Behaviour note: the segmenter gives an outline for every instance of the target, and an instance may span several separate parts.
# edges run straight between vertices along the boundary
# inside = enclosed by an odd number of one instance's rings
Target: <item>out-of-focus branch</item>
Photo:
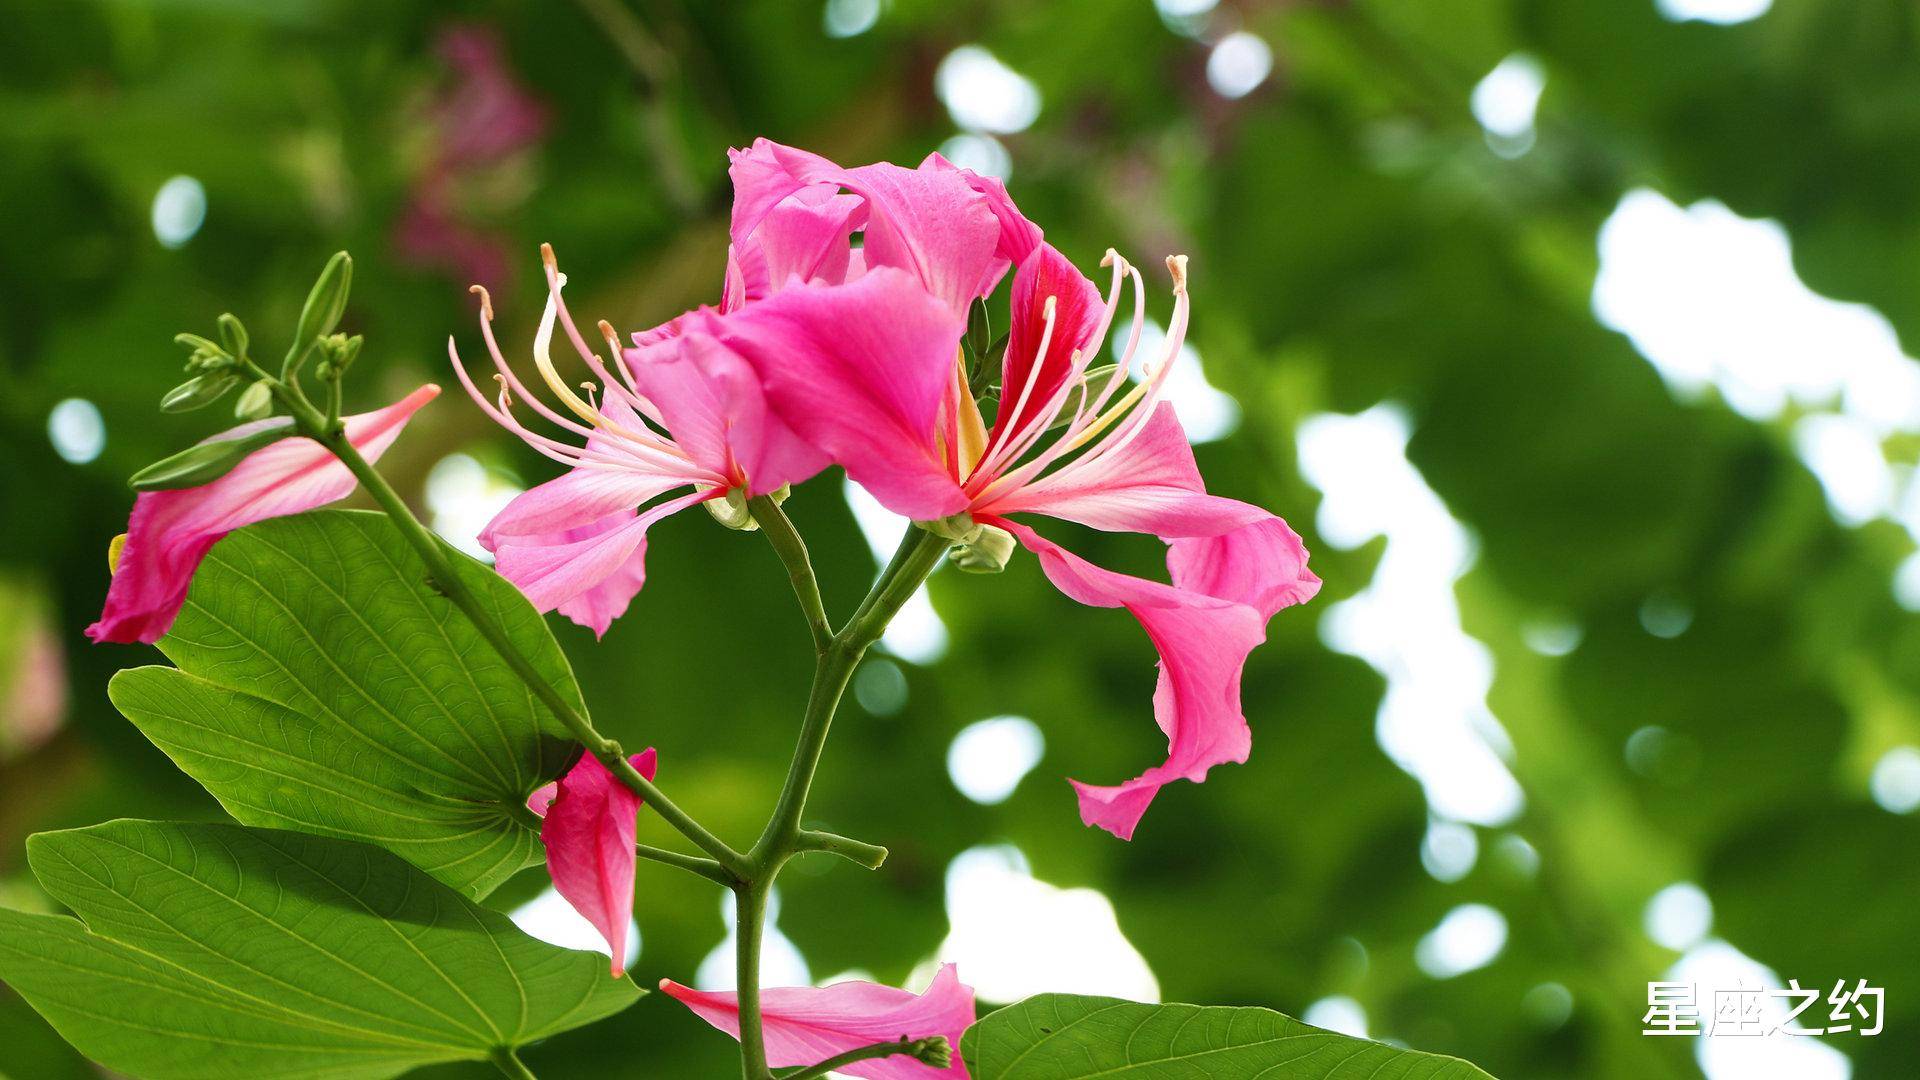
[[[670,91],[678,74],[674,57],[621,0],[577,0],[578,4],[620,53],[633,75],[642,132],[655,162],[659,180],[675,210],[683,217],[691,217],[701,209],[700,192],[671,113]]]

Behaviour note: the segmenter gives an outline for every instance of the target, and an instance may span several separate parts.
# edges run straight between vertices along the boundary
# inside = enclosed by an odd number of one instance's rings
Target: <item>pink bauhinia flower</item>
[[[1012,318],[998,416],[989,430],[966,386],[957,351],[963,317],[931,283],[952,280],[955,274],[874,267],[849,285],[794,284],[705,326],[755,368],[776,411],[892,510],[962,535],[978,525],[998,528],[1035,553],[1049,579],[1070,597],[1088,605],[1126,608],[1141,622],[1162,655],[1154,715],[1169,741],[1168,761],[1116,787],[1076,783],[1083,820],[1127,839],[1159,788],[1174,779],[1203,780],[1212,764],[1245,761],[1251,741],[1239,701],[1240,672],[1275,610],[1310,598],[1319,587],[1299,538],[1281,519],[1256,506],[1206,493],[1187,440],[1163,391],[1184,339],[1189,310],[1184,257],[1168,260],[1176,300],[1163,355],[1123,394],[1144,323],[1144,285],[1138,272],[1111,250],[1103,263],[1113,272],[1106,298],[1053,247],[1039,243],[1021,260],[1012,288]],[[1129,577],[1091,565],[1009,518],[1040,513],[1104,530],[1148,533],[1169,543],[1170,584]],[[1129,278],[1135,293],[1133,327],[1116,368],[1090,380],[1087,361],[1099,353]],[[977,248],[966,248],[958,261],[975,267]]]
[[[263,520],[304,512],[347,497],[357,485],[353,475],[326,448],[308,438],[292,436],[259,448],[218,479],[195,487],[143,492],[137,496],[101,617],[85,631],[96,642],[153,642],[166,633],[184,603],[193,574],[208,551],[229,532]],[[365,458],[375,460],[391,445],[412,415],[440,392],[438,387],[426,384],[387,408],[345,418],[346,436]],[[283,417],[245,424],[205,440],[209,443],[243,439],[292,422]]]
[[[953,1050],[950,1066],[940,1069],[900,1054],[839,1067],[835,1072],[871,1080],[959,1080],[969,1076],[958,1052],[962,1032],[975,1021],[974,991],[960,982],[955,966],[943,965],[924,995],[861,981],[840,982],[824,987],[769,988],[759,994],[768,1064],[778,1068],[812,1065],[852,1050],[884,1042],[945,1036]],[[699,991],[665,979],[659,987],[715,1027],[738,1039],[740,1026],[737,994]]]
[[[553,409],[527,390],[502,355],[491,329],[492,307],[481,287],[481,332],[498,371],[498,400],[491,401],[473,384],[450,338],[449,351],[463,385],[488,415],[546,456],[570,467],[567,473],[518,496],[488,524],[479,541],[496,556],[496,569],[543,611],[555,610],[602,635],[643,586],[646,533],[654,521],[713,498],[763,495],[818,472],[827,460],[768,409],[757,378],[747,364],[706,334],[683,335],[649,364],[624,363],[611,325],[598,327],[614,356],[612,369],[589,347],[560,295],[564,282],[549,248],[542,248],[551,293],[533,343],[534,366],[563,409]],[[549,352],[557,321],[595,380],[577,389],[560,375]],[[522,424],[513,411],[517,398],[569,439],[539,434]]]
[[[542,818],[541,839],[546,850],[549,873],[557,892],[601,933],[610,948],[612,976],[622,976],[633,906],[637,819],[642,800],[593,755],[585,754],[563,777],[536,790],[528,800],[529,809]],[[651,747],[628,760],[649,781],[656,775],[657,754]]]

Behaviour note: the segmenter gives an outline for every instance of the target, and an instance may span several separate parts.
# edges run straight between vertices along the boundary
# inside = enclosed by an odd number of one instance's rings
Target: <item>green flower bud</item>
[[[344,312],[351,284],[352,260],[346,251],[335,254],[328,262],[311,290],[301,314],[284,366],[289,372],[298,368],[318,341],[333,332]]]
[[[273,400],[271,386],[267,380],[262,379],[254,382],[244,390],[236,402],[235,411],[236,417],[243,420],[261,420],[273,414]]]
[[[183,412],[203,407],[217,400],[240,381],[239,376],[222,367],[216,370],[208,370],[174,387],[163,396],[160,407],[163,412]]]
[[[249,343],[249,335],[237,317],[230,313],[223,313],[218,320],[219,331],[227,353],[236,358],[244,357],[247,353]]]
[[[935,1069],[949,1069],[952,1065],[952,1046],[944,1036],[933,1036],[917,1040],[908,1055]]]
[[[202,486],[224,476],[252,453],[296,433],[289,421],[241,438],[220,439],[197,444],[147,467],[134,475],[129,482],[136,491],[170,490]]]
[[[972,541],[979,533],[981,527],[973,521],[971,514],[964,511],[941,519],[914,522],[917,526],[936,535],[964,544]]]
[[[998,573],[1004,569],[1016,548],[1016,541],[1008,531],[989,525],[981,525],[976,537],[951,549],[947,556],[959,570],[972,573]]]

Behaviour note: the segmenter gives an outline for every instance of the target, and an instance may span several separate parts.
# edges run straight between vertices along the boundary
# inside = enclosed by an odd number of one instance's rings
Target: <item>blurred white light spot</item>
[[[1663,888],[1650,899],[1643,912],[1643,927],[1648,937],[1661,946],[1678,951],[1684,951],[1704,939],[1711,930],[1713,915],[1710,899],[1696,884],[1681,882]]]
[[[1813,414],[1801,418],[1794,427],[1794,443],[1799,456],[1822,485],[1835,519],[1855,528],[1890,512],[1894,506],[1895,477],[1882,449],[1881,436],[1861,419],[1845,415]]]
[[[1348,996],[1330,996],[1310,1003],[1301,1015],[1301,1020],[1309,1025],[1357,1038],[1368,1038],[1366,1012],[1358,1001]]]
[[[1200,37],[1206,28],[1210,16],[1217,6],[1219,0],[1155,0],[1155,6],[1164,24],[1176,32],[1191,37]]]
[[[1566,986],[1556,982],[1548,982],[1537,985],[1529,990],[1521,1000],[1522,1013],[1529,1021],[1542,1028],[1551,1030],[1562,1026],[1571,1016],[1574,1003],[1573,996]]]
[[[195,235],[204,223],[207,207],[207,197],[202,184],[192,176],[178,175],[166,180],[155,194],[151,209],[151,223],[154,234],[164,248],[180,248]]]
[[[429,471],[425,487],[425,499],[431,515],[430,525],[436,533],[460,550],[484,562],[491,563],[494,557],[479,544],[478,535],[486,526],[522,489],[497,476],[474,458],[464,453],[455,453],[444,458]]]
[[[880,0],[827,0],[823,13],[823,28],[830,37],[845,38],[856,36],[872,28],[879,18],[882,6]]]
[[[950,863],[946,880],[946,903],[951,930],[936,954],[939,961],[957,963],[982,1000],[1006,1003],[1044,992],[1096,994],[1157,1003],[1160,988],[1147,963],[1120,931],[1113,906],[1105,895],[1091,888],[1063,889],[1033,878],[1023,853],[1009,845],[970,848]]]
[[[967,798],[984,805],[998,804],[1010,797],[1022,779],[1038,764],[1044,752],[1044,738],[1039,728],[1030,719],[1014,716],[1001,716],[975,722],[962,729],[953,740],[947,758],[948,770],[954,784]]]
[[[1190,342],[1184,340],[1162,390],[1163,400],[1171,403],[1191,443],[1200,444],[1218,440],[1231,434],[1239,426],[1240,410],[1237,400],[1208,382],[1200,356]],[[1143,378],[1147,365],[1160,363],[1166,354],[1167,339],[1164,329],[1156,322],[1147,319],[1142,328],[1128,376],[1136,382]],[[1112,352],[1116,362],[1121,359],[1131,334],[1132,322],[1128,320],[1115,326],[1110,335]]]
[[[935,72],[935,90],[957,125],[965,130],[1000,134],[1013,134],[1025,130],[1038,118],[1042,98],[1035,85],[978,45],[964,45],[947,54]]]
[[[1011,159],[1008,150],[999,140],[985,134],[960,134],[946,140],[940,147],[940,153],[954,164],[979,174],[993,176],[1005,181],[1011,177]]]
[[[1232,99],[1244,96],[1256,88],[1270,76],[1273,64],[1272,50],[1263,39],[1244,30],[1225,35],[1213,48],[1206,63],[1206,74],[1210,86],[1221,96]]]
[[[103,417],[93,402],[80,398],[68,398],[59,402],[50,410],[47,423],[48,436],[57,454],[65,461],[75,464],[86,464],[97,459],[104,449],[106,433]]]
[[[1694,614],[1688,605],[1673,596],[1657,595],[1645,599],[1638,613],[1639,621],[1646,632],[1659,638],[1670,639],[1680,636],[1691,626]]]
[[[899,666],[883,658],[874,658],[861,666],[854,682],[855,698],[862,707],[875,716],[893,716],[905,706],[909,690],[905,676]]]
[[[508,916],[514,924],[527,934],[541,941],[566,949],[595,952],[610,956],[610,950],[600,932],[571,906],[551,885],[533,899],[513,910]],[[623,967],[631,968],[640,956],[641,936],[638,924],[630,920]]]
[[[1505,946],[1508,934],[1507,920],[1499,911],[1485,904],[1467,904],[1453,908],[1435,928],[1419,940],[1415,954],[1416,962],[1423,972],[1436,979],[1450,978],[1485,966],[1496,959]]]
[[[761,985],[779,987],[812,985],[812,977],[806,961],[793,942],[778,929],[779,895],[777,890],[769,894],[761,956]],[[723,895],[720,907],[721,916],[728,929],[726,938],[702,960],[695,973],[695,987],[708,991],[731,991],[737,989],[736,952],[737,937],[735,896],[729,893]]]
[[[1545,87],[1545,71],[1537,60],[1523,53],[1515,53],[1502,60],[1475,86],[1470,99],[1472,111],[1485,130],[1489,146],[1504,157],[1516,157],[1530,149],[1535,141],[1535,120],[1538,104]]]
[[[1791,1035],[1777,1029],[1774,1034],[1692,1038],[1696,1059],[1707,1080],[1849,1080],[1852,1065],[1844,1054],[1815,1038]],[[1694,985],[1702,1032],[1713,1026],[1715,993],[1786,987],[1786,983],[1774,972],[1723,941],[1708,940],[1685,952],[1662,978]],[[1762,994],[1758,1000],[1762,1010],[1761,1030],[1783,1026],[1790,1007],[1784,998]],[[1817,1003],[1795,1021],[1797,1026],[1820,1026]]]
[[[1672,21],[1699,21],[1720,24],[1733,24],[1752,20],[1766,13],[1772,7],[1772,0],[1655,0],[1656,6],[1662,15]]]
[[[1885,753],[1876,764],[1870,777],[1870,791],[1875,802],[1884,809],[1897,814],[1906,814],[1920,808],[1920,748],[1904,744]]]
[[[1539,620],[1526,623],[1522,628],[1523,641],[1529,649],[1542,655],[1556,657],[1568,655],[1577,648],[1583,637],[1583,629],[1576,623],[1563,620]]]
[[[944,622],[939,618],[923,585],[903,607],[883,635],[880,645],[895,656],[923,666],[936,662],[944,655],[948,645],[948,635]],[[910,528],[908,521],[886,509],[864,489],[848,479],[843,483],[843,493],[862,533],[878,561],[885,564]]]
[[[1358,415],[1320,414],[1305,419],[1298,432],[1299,467],[1307,480],[1324,493],[1317,524],[1322,537],[1337,549],[1351,549],[1383,535],[1387,548],[1367,589],[1326,609],[1319,628],[1330,648],[1363,658],[1387,679],[1377,719],[1376,736],[1389,758],[1419,781],[1436,817],[1482,825],[1502,825],[1519,814],[1525,798],[1502,757],[1507,737],[1485,703],[1493,678],[1492,658],[1485,646],[1463,632],[1453,586],[1474,560],[1473,540],[1405,456],[1411,425],[1402,410],[1385,403]]]
[[[1478,840],[1473,828],[1462,824],[1437,820],[1430,823],[1422,842],[1420,855],[1423,866],[1432,877],[1445,884],[1463,879],[1473,868],[1478,858]]]

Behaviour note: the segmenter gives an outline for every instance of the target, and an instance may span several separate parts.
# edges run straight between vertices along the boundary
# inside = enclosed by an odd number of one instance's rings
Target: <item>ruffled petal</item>
[[[262,520],[304,512],[346,497],[357,485],[351,473],[321,445],[303,437],[290,437],[256,451],[223,476],[199,487],[142,493],[136,497],[125,544],[100,619],[85,631],[94,642],[153,642],[166,632],[184,603],[194,571],[211,547],[231,531]],[[346,436],[365,458],[375,461],[391,445],[412,415],[440,392],[437,386],[425,385],[387,408],[346,418]],[[211,442],[239,438],[287,421],[283,418],[244,425],[204,441]]]
[[[946,169],[959,173],[973,189],[984,197],[1000,225],[999,241],[996,247],[996,266],[989,269],[989,278],[982,283],[979,294],[983,296],[991,292],[1008,267],[1023,264],[1042,240],[1043,233],[1040,227],[1026,218],[1016,207],[1000,179],[960,168],[936,152],[923,161],[920,169]]]
[[[936,434],[941,403],[950,383],[963,322],[904,272],[879,266],[855,282],[838,287],[796,286],[714,321],[715,332],[757,371],[774,410],[802,437],[845,468],[850,476],[896,513],[920,519],[938,518],[961,510],[968,501],[948,467]]]
[[[800,437],[767,403],[759,375],[745,359],[703,329],[690,329],[676,337],[649,346],[626,350],[624,358],[640,392],[653,402],[678,446],[700,465],[737,483],[744,481],[749,495],[760,495],[809,478],[827,465],[826,455]],[[702,316],[688,325],[717,326],[723,321]]]
[[[478,537],[482,547],[497,553],[503,545],[531,543],[530,538],[546,538],[599,525],[623,511],[629,516],[639,506],[668,491],[688,485],[685,478],[582,465],[514,497],[487,525]],[[596,533],[582,533],[570,539],[579,539]]]
[[[623,517],[608,527],[605,519],[577,529],[548,534],[496,536],[495,570],[512,583],[542,612],[570,607],[593,618],[599,610],[594,604],[613,606],[614,598],[630,584],[636,592],[645,575],[638,562],[644,557],[645,533],[654,521],[714,496],[712,491],[702,491],[660,503],[628,519]],[[634,593],[628,591],[616,606],[622,611]],[[606,627],[578,619],[601,633]],[[604,589],[585,599],[584,594]]]
[[[637,818],[642,800],[591,754],[585,754],[561,779],[538,790],[528,799],[528,807],[542,817],[541,838],[546,851],[549,872],[557,892],[602,933],[610,949],[612,976],[622,976],[633,903]],[[628,760],[649,781],[655,776],[657,756],[652,747]]]
[[[944,300],[954,314],[961,315],[990,279],[999,256],[1002,226],[990,199],[972,186],[971,174],[948,166],[908,169],[886,163],[844,169],[823,157],[762,139],[745,151],[733,151],[730,172],[736,189],[730,236],[738,253],[783,200],[807,187],[844,188],[865,201],[866,213],[862,250],[865,267],[893,266],[914,274],[928,291]]]
[[[748,238],[732,247],[720,311],[731,311],[772,294],[792,281],[839,285],[850,278],[851,233],[865,222],[865,201],[857,196],[832,193],[827,187],[807,188],[778,202]]]
[[[960,982],[953,964],[945,964],[924,994],[854,980],[822,987],[772,988],[760,992],[763,1029],[769,1064],[777,1068],[812,1065],[848,1051],[881,1042],[944,1035],[955,1049],[951,1066],[942,1070],[900,1055],[846,1065],[836,1072],[869,1080],[961,1080],[969,1075],[958,1053],[961,1034],[975,1019],[974,991]],[[698,991],[666,979],[659,986],[717,1029],[739,1038],[737,994]]]
[[[1160,403],[1139,433],[1124,446],[1089,461],[1075,462],[975,508],[978,514],[1038,513],[1073,521],[1101,530],[1148,533],[1164,539],[1215,536],[1274,518],[1267,511],[1243,502],[1207,494],[1188,441],[1170,403]]]
[[[1085,367],[1086,356],[1076,365],[1072,354],[1088,345],[1098,326],[1105,304],[1097,288],[1051,245],[1041,244],[1019,265],[1012,288],[1011,319],[1001,390],[1002,415],[996,418],[994,432],[1020,432],[1052,398],[1063,382]],[[1045,308],[1050,297],[1056,303],[1052,334],[1046,334]],[[1037,352],[1044,336],[1049,342],[1044,357]]]
[[[1174,540],[1169,550],[1168,560],[1173,582],[1178,587],[1251,606],[1267,619],[1280,609],[1308,601],[1318,593],[1322,581],[1307,567],[1308,553],[1298,535],[1281,518],[1264,514],[1252,524],[1218,535]]]
[[[1187,589],[1127,576],[1100,568],[1043,539],[1028,527],[1001,518],[990,522],[1009,531],[1038,558],[1047,577],[1070,598],[1090,606],[1127,608],[1140,622],[1160,654],[1160,678],[1154,697],[1154,715],[1169,743],[1168,761],[1120,785],[1102,787],[1074,781],[1083,821],[1128,840],[1159,788],[1176,779],[1201,782],[1214,764],[1246,761],[1251,741],[1240,703],[1240,678],[1247,656],[1265,637],[1265,617],[1249,605]]]

